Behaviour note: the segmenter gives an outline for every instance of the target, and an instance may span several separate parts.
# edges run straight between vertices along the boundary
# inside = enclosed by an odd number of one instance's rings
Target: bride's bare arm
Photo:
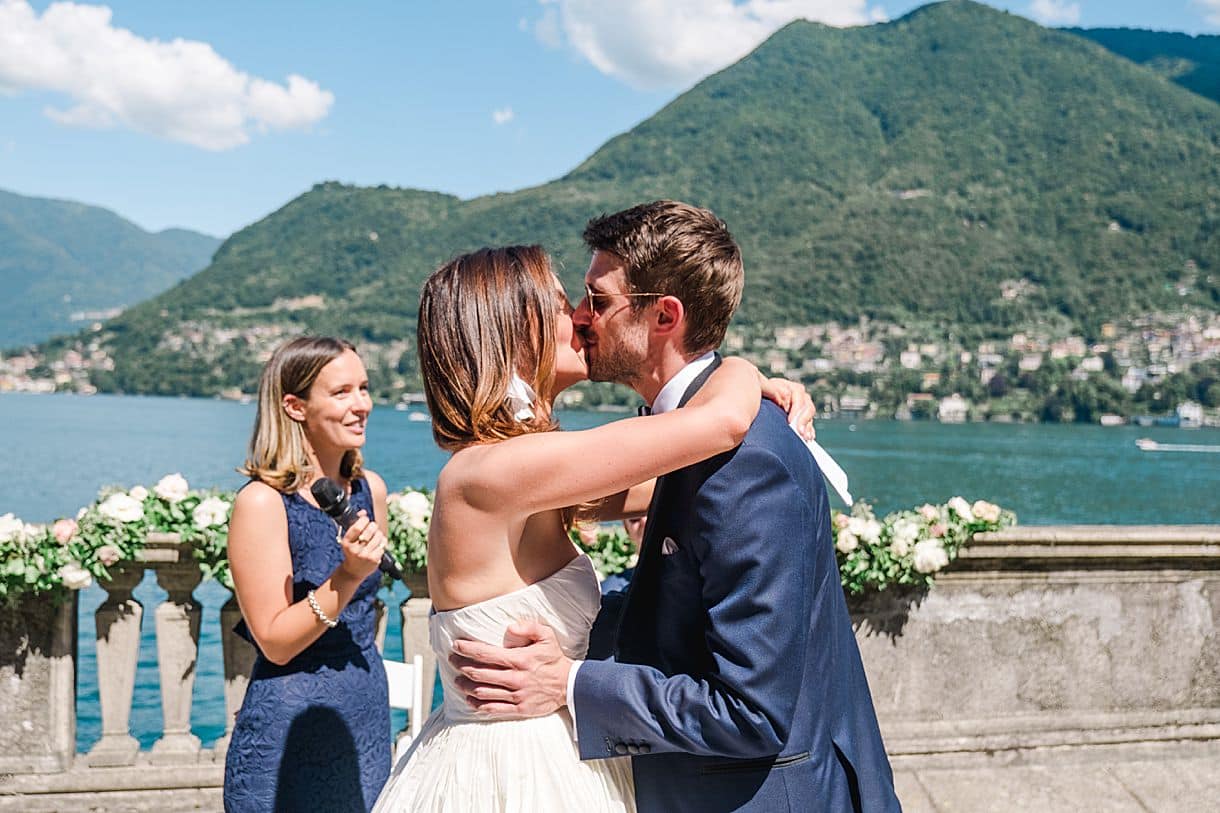
[[[731,449],[742,441],[760,406],[760,382],[756,368],[741,359],[726,359],[685,408],[661,415],[622,420],[588,430],[530,434],[499,443],[469,448],[458,453],[442,472],[437,491],[456,489],[471,507],[495,513],[510,509],[517,514],[530,514],[594,500]]]
[[[772,401],[785,411],[789,421],[804,439],[811,440],[815,437],[813,422],[816,410],[812,400],[802,385],[782,378],[766,378],[759,373],[762,397]],[[656,482],[654,477],[623,491],[618,492],[601,500],[596,509],[594,519],[601,521],[615,520],[645,515],[650,505]]]
[[[802,385],[782,378],[764,378],[760,373],[762,396],[775,403],[786,412],[789,421],[804,439],[811,440],[815,437],[813,419],[817,412],[812,400]],[[598,504],[593,518],[600,521],[616,520],[645,515],[650,505],[656,482],[654,478],[605,498]]]
[[[631,517],[644,516],[648,510],[656,483],[656,477],[625,490],[618,492],[600,501],[597,505],[592,518],[598,521],[606,521],[624,519]]]

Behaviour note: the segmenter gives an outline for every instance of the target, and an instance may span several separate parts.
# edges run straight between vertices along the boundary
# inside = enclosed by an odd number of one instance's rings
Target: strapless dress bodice
[[[430,645],[435,653],[444,693],[444,714],[451,721],[476,720],[475,712],[465,703],[463,694],[456,686],[457,671],[448,660],[454,641],[460,638],[472,639],[502,647],[507,626],[522,620],[537,620],[553,628],[564,654],[571,659],[583,659],[587,652],[590,630],[600,607],[599,583],[591,561],[587,555],[581,554],[555,573],[540,581],[512,592],[454,610],[432,613],[429,622]]]

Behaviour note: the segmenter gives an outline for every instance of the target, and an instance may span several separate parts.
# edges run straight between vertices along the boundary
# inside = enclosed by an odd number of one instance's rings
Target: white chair
[[[410,664],[392,660],[383,660],[389,688],[389,704],[391,708],[404,709],[408,712],[408,723],[396,739],[394,753],[395,760],[401,755],[419,733],[427,713],[423,707],[423,661],[421,656],[416,655]]]

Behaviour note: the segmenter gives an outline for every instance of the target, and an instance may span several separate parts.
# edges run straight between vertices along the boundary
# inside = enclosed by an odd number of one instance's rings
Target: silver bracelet
[[[320,621],[330,628],[335,628],[339,624],[338,620],[329,618],[322,609],[315,596],[314,590],[307,591],[307,600],[312,610]]]

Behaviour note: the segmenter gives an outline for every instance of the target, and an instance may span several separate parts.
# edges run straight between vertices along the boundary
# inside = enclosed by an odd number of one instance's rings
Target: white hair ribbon
[[[537,396],[531,386],[514,373],[509,383],[506,394],[506,403],[512,411],[515,419],[522,422],[531,420],[535,417],[534,406]]]

